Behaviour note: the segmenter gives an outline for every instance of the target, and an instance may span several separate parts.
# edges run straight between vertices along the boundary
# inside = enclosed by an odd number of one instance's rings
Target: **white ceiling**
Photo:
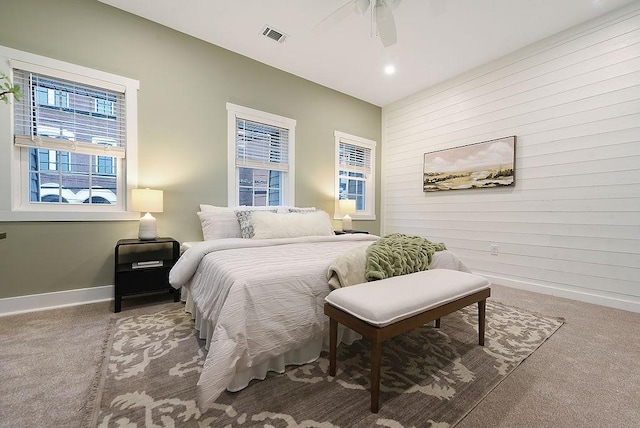
[[[100,1],[304,78],[379,106],[383,106],[556,33],[637,0],[402,0],[394,12],[398,36],[398,43],[385,49],[378,37],[371,33],[371,15],[354,12],[331,27],[313,31],[317,24],[349,0],[101,0]],[[289,36],[283,44],[262,36],[264,25],[269,25]],[[383,68],[392,63],[396,69],[395,75],[385,75]]]

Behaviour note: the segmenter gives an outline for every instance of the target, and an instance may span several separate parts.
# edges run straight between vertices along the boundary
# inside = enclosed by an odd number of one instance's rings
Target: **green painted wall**
[[[334,129],[377,141],[381,148],[381,108],[334,91],[92,0],[8,0],[1,3],[0,44],[5,46],[140,80],[138,112],[139,124],[139,185],[164,189],[165,212],[157,215],[159,234],[185,241],[203,239],[196,212],[200,203],[227,205],[227,122],[226,101],[296,119],[296,206],[317,206],[333,215],[334,155]],[[113,284],[113,248],[118,239],[137,237],[137,221],[120,222],[0,222],[0,232],[7,232],[7,238],[0,241],[0,298]],[[355,222],[354,227],[376,233],[380,227],[378,220]],[[379,220],[380,157],[378,153],[377,178],[377,216]]]

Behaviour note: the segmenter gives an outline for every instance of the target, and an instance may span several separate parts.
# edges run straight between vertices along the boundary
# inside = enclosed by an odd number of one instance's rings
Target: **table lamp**
[[[342,231],[352,231],[352,220],[350,215],[356,212],[356,200],[343,199],[338,201],[340,213],[344,215],[342,222]]]
[[[132,211],[147,212],[144,216],[140,218],[139,229],[139,240],[152,240],[157,238],[156,220],[151,214],[151,212],[163,212],[163,191],[146,188],[147,189],[132,189]]]

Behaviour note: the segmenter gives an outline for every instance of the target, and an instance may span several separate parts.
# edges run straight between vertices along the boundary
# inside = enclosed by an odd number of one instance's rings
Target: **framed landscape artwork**
[[[433,152],[425,153],[424,158],[423,181],[423,192],[482,188],[492,188],[512,185],[515,181],[515,135],[498,139]]]

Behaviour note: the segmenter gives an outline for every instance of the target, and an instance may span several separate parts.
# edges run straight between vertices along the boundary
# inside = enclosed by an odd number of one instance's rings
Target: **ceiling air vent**
[[[262,34],[267,37],[277,42],[282,43],[284,42],[287,37],[285,34],[277,30],[270,26],[266,25],[263,29]]]

